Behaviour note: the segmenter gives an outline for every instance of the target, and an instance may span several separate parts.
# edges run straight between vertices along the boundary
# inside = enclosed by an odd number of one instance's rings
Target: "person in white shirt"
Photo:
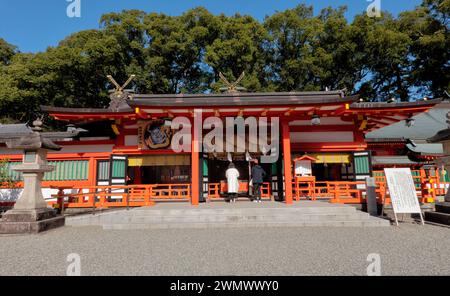
[[[226,172],[226,175],[228,187],[228,194],[229,202],[231,203],[235,203],[239,190],[239,180],[238,182],[239,175],[239,171],[234,167],[236,166],[232,163],[231,162]]]

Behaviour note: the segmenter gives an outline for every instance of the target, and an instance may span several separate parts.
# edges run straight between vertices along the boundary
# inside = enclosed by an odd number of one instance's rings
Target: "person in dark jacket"
[[[259,164],[258,160],[255,160],[255,164],[252,169],[251,171],[253,190],[253,194],[255,199],[252,201],[261,203],[261,186],[263,182],[263,180],[266,175],[265,171],[263,169]]]

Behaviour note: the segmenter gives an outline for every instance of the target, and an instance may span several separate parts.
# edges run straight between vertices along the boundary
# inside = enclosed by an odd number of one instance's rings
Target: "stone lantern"
[[[62,138],[78,134],[78,131],[67,133],[42,133],[42,121],[35,120],[32,128],[24,124],[0,125],[0,142],[6,143],[7,147],[13,149],[19,149],[23,150],[23,163],[14,167],[13,170],[22,173],[24,186],[23,191],[13,209],[6,212],[0,221],[0,233],[8,233],[12,234],[21,233],[36,233],[65,225],[65,218],[62,216],[58,216],[55,210],[48,207],[42,193],[41,184],[45,173],[53,171],[55,168],[47,164],[47,150],[61,150],[61,147],[54,143],[50,138]]]

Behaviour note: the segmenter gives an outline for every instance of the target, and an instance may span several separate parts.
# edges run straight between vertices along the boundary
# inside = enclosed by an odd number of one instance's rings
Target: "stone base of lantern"
[[[55,210],[48,208],[43,209],[29,210],[17,210],[13,209],[5,213],[0,221],[0,234],[33,234],[64,226],[65,224],[65,217],[61,216],[58,216]]]

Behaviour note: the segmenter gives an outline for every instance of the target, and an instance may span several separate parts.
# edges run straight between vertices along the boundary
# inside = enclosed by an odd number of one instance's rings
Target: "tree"
[[[108,36],[96,30],[90,30],[73,34],[61,42],[57,47],[49,48],[46,52],[34,54],[16,54],[12,63],[3,69],[0,73],[0,82],[3,86],[0,90],[0,110],[7,116],[19,121],[30,121],[40,109],[40,105],[49,105],[73,107],[104,107],[108,105],[107,85],[105,78],[107,74],[122,71],[125,67],[122,56],[122,52],[114,36]]]
[[[319,75],[315,77],[314,84],[319,85],[321,89],[346,89],[350,91],[354,90],[357,83],[366,76],[365,68],[366,57],[363,52],[357,50],[358,46],[358,40],[354,38],[353,26],[348,23],[345,17],[346,7],[341,7],[337,9],[327,8],[322,10],[318,17],[321,22],[321,28],[318,34],[318,44],[316,56],[317,60],[316,65],[320,67]]]
[[[417,7],[415,10],[402,13],[399,20],[400,24],[400,30],[407,33],[412,40],[409,53],[411,67],[408,79],[409,83],[416,88],[418,93],[424,96],[445,97],[444,92],[450,90],[450,45],[449,30],[450,0],[424,0],[421,6]]]
[[[147,83],[151,85],[150,92],[165,93],[186,93],[184,92],[196,93],[203,92],[209,88],[208,84],[210,77],[204,69],[204,65],[203,60],[205,52],[205,47],[214,37],[216,33],[215,17],[203,8],[197,8],[188,11],[180,17],[172,17],[161,14],[151,14],[147,15],[145,23],[147,33],[150,39],[149,46],[147,50],[148,64],[146,68],[146,75]]]
[[[216,82],[212,85],[215,92],[222,84],[218,80],[220,71],[230,80],[236,80],[243,72],[247,73],[240,85],[251,91],[261,90],[264,86],[264,81],[265,75],[264,70],[265,64],[263,48],[263,44],[267,37],[266,31],[264,27],[252,17],[238,14],[231,17],[220,15],[217,22],[218,30],[218,34],[213,42],[206,46],[205,63],[210,66]]]
[[[11,59],[17,52],[17,48],[14,46],[6,42],[4,39],[0,38],[0,64],[6,65],[10,63]]]
[[[319,19],[313,17],[313,6],[298,5],[296,8],[282,12],[278,12],[271,16],[266,18],[264,22],[265,27],[268,31],[270,43],[267,50],[268,64],[271,73],[270,81],[275,90],[317,90],[321,87],[313,83],[314,77],[320,76],[320,69],[316,67],[316,54],[321,54],[315,51],[319,42],[318,33],[321,28],[321,23]]]

